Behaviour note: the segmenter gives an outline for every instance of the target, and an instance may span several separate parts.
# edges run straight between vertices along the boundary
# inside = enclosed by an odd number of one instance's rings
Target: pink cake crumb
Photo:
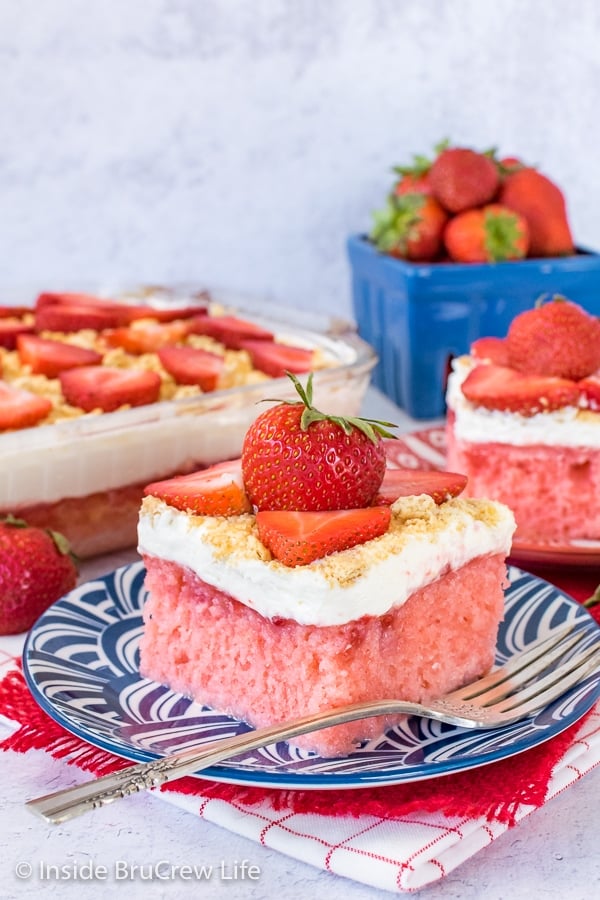
[[[503,613],[506,568],[503,554],[481,556],[413,593],[403,605],[380,617],[367,616],[340,626],[300,625],[292,620],[269,620],[198,578],[190,569],[152,556],[144,556],[150,595],[144,610],[145,627],[140,649],[142,674],[206,705],[259,727],[310,713],[360,701],[394,697],[417,701],[441,695],[484,674],[493,664],[498,629]],[[293,740],[293,745],[327,756],[347,755],[361,742],[378,737],[403,717],[380,717],[328,728]]]
[[[592,448],[535,445],[518,446],[496,443],[473,443],[457,439],[450,424],[447,434],[447,468],[451,471],[459,471],[469,476],[465,495],[476,497],[491,497],[509,506],[514,512],[517,524],[516,536],[519,540],[540,543],[564,543],[577,539],[600,540],[600,507],[591,500],[600,495],[600,451]]]

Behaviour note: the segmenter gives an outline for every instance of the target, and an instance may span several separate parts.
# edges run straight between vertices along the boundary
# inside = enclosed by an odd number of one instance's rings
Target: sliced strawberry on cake
[[[157,372],[143,370],[125,369],[100,365],[101,366],[84,366],[60,372],[59,377],[63,394],[67,402],[88,412],[100,409],[105,412],[113,411],[124,406],[139,406],[155,402],[160,395],[161,379]]]
[[[509,367],[490,364],[477,366],[468,374],[462,385],[464,396],[473,403],[493,410],[508,411],[528,416],[541,412],[556,410],[569,405],[576,405],[580,394],[577,383],[568,379],[550,376],[523,374]]]
[[[387,532],[391,518],[391,512],[387,506],[318,512],[275,510],[257,511],[256,522],[260,539],[277,560],[290,567],[303,566],[336,552],[340,552],[378,537]]]
[[[45,375],[49,378],[57,377],[60,372],[74,367],[100,364],[103,358],[101,354],[93,350],[81,347],[61,341],[41,338],[32,334],[22,334],[17,337],[17,349],[21,363],[29,368],[31,373]]]
[[[578,387],[581,395],[583,407],[596,412],[600,412],[600,374],[596,375],[591,375],[578,381]]]
[[[180,384],[197,385],[205,392],[213,391],[218,387],[219,379],[223,372],[225,363],[223,356],[198,348],[186,346],[165,346],[158,349],[157,353],[161,363],[166,371]]]
[[[392,504],[400,497],[428,495],[439,505],[452,497],[459,496],[464,490],[467,484],[467,477],[461,474],[442,471],[425,471],[406,469],[387,468],[385,472],[381,486],[373,501],[374,505]]]
[[[0,430],[9,430],[29,427],[37,424],[46,417],[52,408],[52,403],[48,398],[36,395],[29,391],[12,386],[0,379]]]
[[[522,543],[547,549],[569,547],[572,541],[600,541],[600,493],[600,319],[581,307],[560,296],[540,299],[533,308],[515,316],[504,339],[484,338],[474,343],[471,355],[455,359],[447,390],[446,466],[467,475],[469,496],[494,498],[513,508],[517,522],[517,537]]]
[[[474,341],[471,346],[471,354],[474,359],[491,363],[501,366],[509,366],[509,357],[506,339],[497,337],[483,337]]]
[[[244,488],[241,469],[241,460],[221,463],[199,471],[150,484],[144,490],[144,495],[157,497],[169,505],[181,510],[186,510],[196,515],[209,516],[233,516],[251,512],[252,508]]]

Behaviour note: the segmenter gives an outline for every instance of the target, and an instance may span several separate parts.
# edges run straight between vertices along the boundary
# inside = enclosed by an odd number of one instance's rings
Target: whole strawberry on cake
[[[387,468],[384,437],[392,437],[389,423],[325,415],[312,406],[312,375],[304,386],[291,374],[300,399],[268,407],[246,433],[241,459],[148,486],[139,517],[139,549],[146,566],[147,599],[140,651],[142,674],[208,706],[258,727],[355,702],[394,697],[422,701],[453,689],[483,674],[493,664],[498,626],[503,616],[506,559],[515,525],[511,511],[497,502],[460,497],[467,478],[455,473],[423,473]],[[330,756],[344,755],[365,741],[378,738],[401,717],[368,719],[318,731],[293,741],[296,746]]]
[[[447,391],[447,466],[467,474],[469,495],[492,497],[510,506],[516,515],[518,540],[539,545],[564,544],[575,540],[600,540],[600,320],[570,301],[557,295],[514,317],[505,338],[489,337],[474,341],[470,354],[454,360]]]

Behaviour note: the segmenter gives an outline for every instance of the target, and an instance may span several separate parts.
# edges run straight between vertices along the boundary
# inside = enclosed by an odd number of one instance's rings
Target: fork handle
[[[416,703],[394,700],[383,700],[355,704],[326,712],[308,715],[285,723],[255,730],[197,748],[193,748],[148,762],[129,766],[117,772],[28,801],[25,806],[51,824],[58,824],[68,821],[86,812],[139,792],[152,789],[179,778],[196,772],[239,754],[323,728],[373,716],[396,714],[423,714],[423,707]]]

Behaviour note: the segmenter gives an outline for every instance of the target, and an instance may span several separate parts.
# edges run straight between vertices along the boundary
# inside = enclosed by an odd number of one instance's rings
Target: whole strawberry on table
[[[18,634],[27,631],[44,611],[57,600],[76,586],[78,571],[75,561],[63,536],[56,532],[28,525],[24,520],[11,516],[0,518],[0,635]]]
[[[412,262],[493,263],[535,257],[567,256],[576,254],[564,196],[558,185],[536,167],[526,164],[515,157],[498,157],[495,150],[480,151],[443,142],[436,147],[433,160],[421,155],[415,155],[412,165],[395,167],[397,178],[383,208],[374,213],[374,222],[369,238],[383,253]]]

